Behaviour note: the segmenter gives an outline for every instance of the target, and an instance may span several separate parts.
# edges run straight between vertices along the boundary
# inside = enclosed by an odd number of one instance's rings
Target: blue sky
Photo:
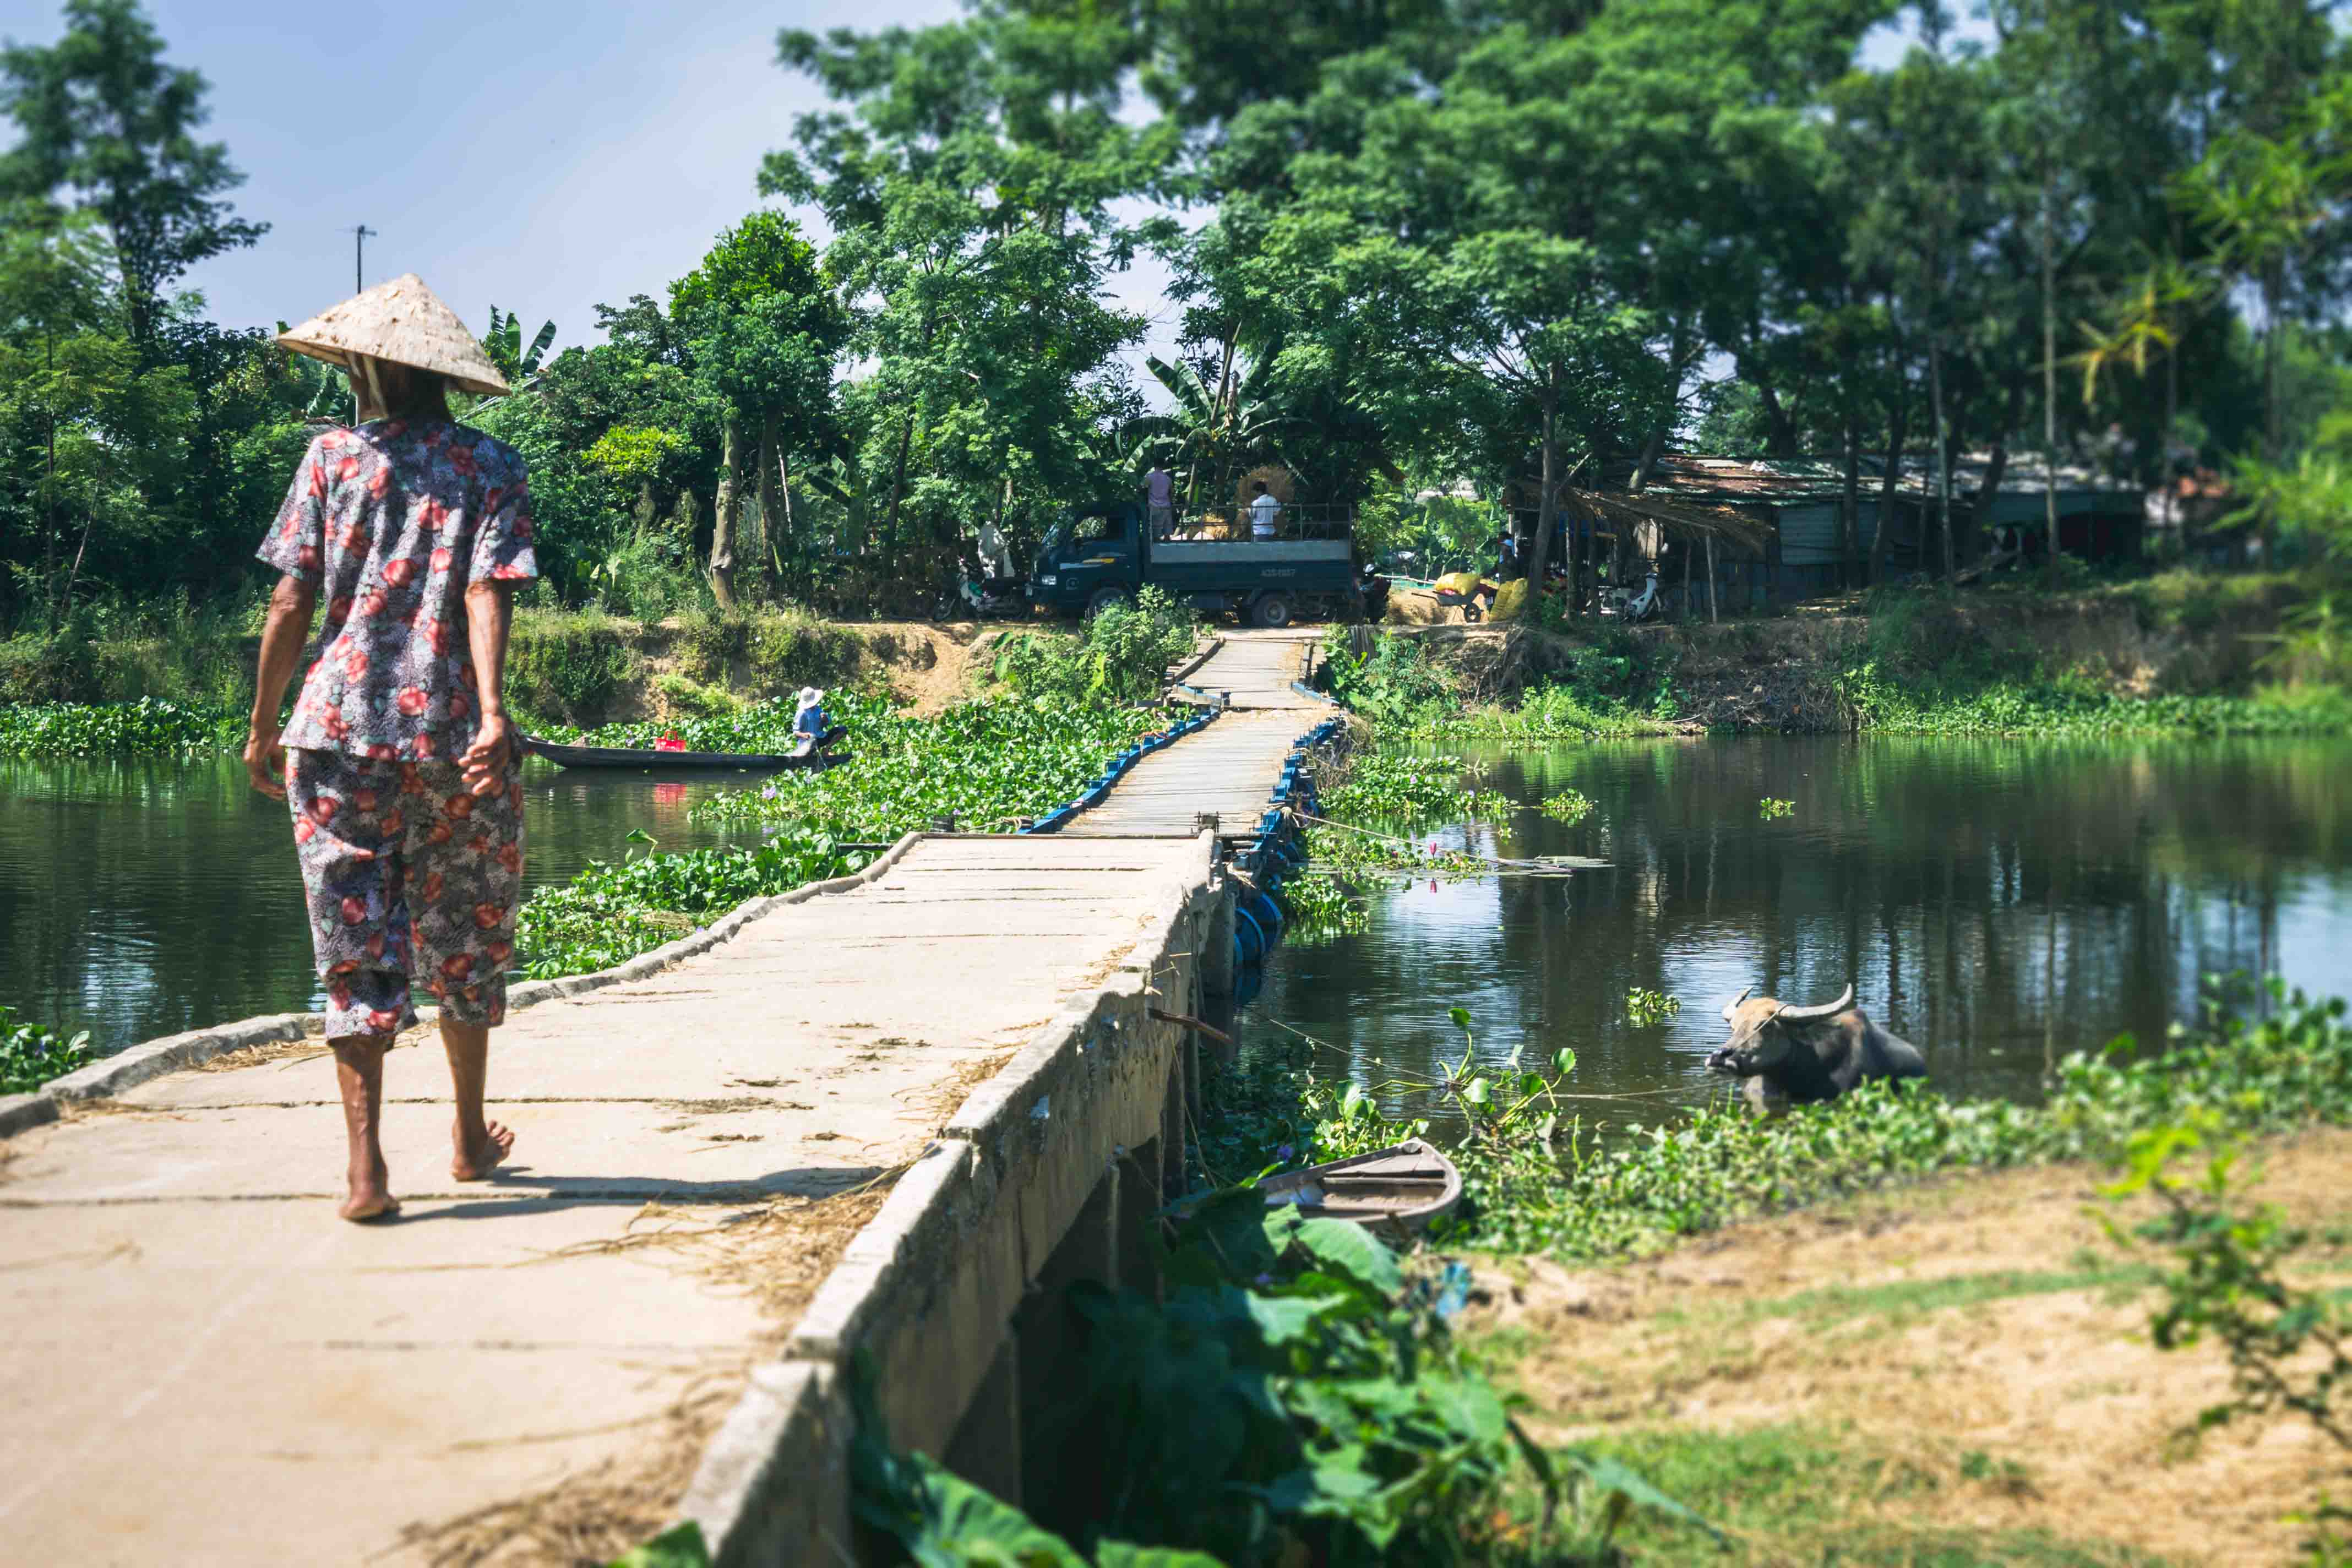
[[[652,293],[692,267],[717,231],[759,205],[753,181],[762,153],[788,143],[793,116],[822,103],[814,86],[772,63],[779,27],[919,24],[956,15],[954,0],[826,0],[820,5],[673,6],[593,0],[413,0],[403,6],[256,5],[236,0],[146,0],[174,63],[195,66],[212,84],[210,138],[226,142],[248,183],[233,196],[241,214],[273,226],[259,246],[208,262],[190,278],[222,323],[242,327],[299,320],[352,293],[353,224],[380,231],[367,241],[367,282],[415,270],[478,331],[492,304],[557,322],[563,343],[593,339],[593,305]],[[62,26],[49,0],[0,0],[0,37],[47,43]]]
[[[367,224],[366,281],[415,270],[478,331],[493,304],[558,323],[560,344],[593,340],[593,305],[652,293],[692,267],[718,230],[760,204],[752,183],[762,153],[788,143],[793,117],[822,103],[814,84],[772,62],[778,28],[919,25],[959,15],[956,0],[832,0],[778,5],[662,6],[600,0],[414,0],[402,6],[303,6],[231,0],[146,0],[174,63],[195,66],[211,82],[209,138],[223,141],[249,181],[233,198],[243,215],[273,226],[259,246],[211,261],[190,277],[220,322],[240,328],[302,319],[352,291],[352,225]],[[1166,352],[1175,321],[1158,267],[1147,264],[1116,280],[1114,296],[1153,319],[1145,347]],[[62,27],[54,0],[0,0],[0,37],[47,43]],[[1888,28],[1864,50],[1873,64],[1898,58],[1903,37]]]

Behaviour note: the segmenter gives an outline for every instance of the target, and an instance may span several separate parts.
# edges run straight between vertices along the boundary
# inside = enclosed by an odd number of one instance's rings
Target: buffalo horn
[[[1826,1018],[1845,1011],[1854,1004],[1856,991],[1851,981],[1842,995],[1831,1004],[1809,1006],[1787,1006],[1776,1016],[1785,1021],[1799,1022]]]
[[[1752,992],[1752,986],[1746,988],[1729,1004],[1723,1010],[1722,1015],[1727,1022],[1731,1021],[1737,1010]]]

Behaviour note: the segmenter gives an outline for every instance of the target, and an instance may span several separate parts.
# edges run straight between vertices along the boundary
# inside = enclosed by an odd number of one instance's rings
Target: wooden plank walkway
[[[1185,678],[1185,685],[1213,693],[1231,691],[1234,707],[1205,729],[1136,764],[1103,804],[1080,813],[1057,832],[1066,838],[1191,834],[1201,813],[1215,814],[1221,837],[1254,836],[1288,754],[1313,724],[1332,711],[1328,704],[1295,689],[1313,635],[1231,636],[1203,667]]]
[[[0,1534],[11,1562],[163,1564],[576,1561],[581,1499],[617,1518],[665,1514],[754,1365],[774,1357],[820,1281],[881,1196],[866,1185],[914,1156],[974,1087],[1130,950],[1171,882],[1206,878],[1198,839],[924,838],[871,884],[773,910],[718,947],[654,976],[520,1010],[493,1038],[492,1113],[519,1131],[515,1158],[488,1184],[450,1183],[446,1077],[431,1036],[412,1033],[387,1062],[386,1146],[403,1218],[363,1228],[333,1218],[344,1154],[331,1067],[315,1040],[163,1079],[0,1145],[0,1373],[16,1417],[0,1425]]]

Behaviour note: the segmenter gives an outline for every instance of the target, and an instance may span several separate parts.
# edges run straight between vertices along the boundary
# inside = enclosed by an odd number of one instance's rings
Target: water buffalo
[[[1748,1105],[1759,1116],[1775,1116],[1793,1105],[1829,1101],[1867,1079],[1907,1079],[1927,1077],[1926,1062],[1918,1048],[1874,1023],[1853,1006],[1855,993],[1851,983],[1839,999],[1824,1005],[1795,1006],[1767,996],[1751,1000],[1746,989],[1722,1012],[1733,1033],[1725,1045],[1707,1058],[1707,1068],[1739,1078]]]

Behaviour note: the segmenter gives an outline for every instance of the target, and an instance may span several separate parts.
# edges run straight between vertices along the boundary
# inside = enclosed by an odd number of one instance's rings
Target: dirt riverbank
[[[2084,1562],[2271,1565],[2294,1560],[2308,1531],[2286,1516],[2352,1492],[2352,1458],[2296,1415],[2244,1420],[2185,1448],[2176,1436],[2228,1392],[2228,1363],[2218,1346],[2159,1353],[2149,1341],[2151,1254],[2118,1249],[2095,1219],[2100,1173],[2076,1165],[1967,1176],[1733,1228],[1646,1262],[1574,1270],[1537,1259],[1489,1259],[1490,1296],[1475,1326],[1533,1402],[1532,1425],[1551,1441],[1601,1437],[1658,1459],[1670,1489],[1732,1531],[1737,1563]],[[2263,1147],[2259,1195],[2314,1231],[2302,1272],[2324,1284],[2352,1261],[2352,1194],[2342,1182],[2352,1132],[2327,1130]],[[1634,1561],[1665,1562],[1703,1550],[1697,1538],[1644,1526]],[[1948,1538],[1974,1542],[1971,1556],[1876,1554],[1876,1547]],[[2065,1542],[2077,1554],[2008,1553],[1996,1540]]]
[[[1676,730],[1832,731],[1853,727],[1840,688],[1868,666],[1880,679],[1913,684],[1954,676],[1983,680],[1996,671],[2065,679],[2125,698],[2245,693],[2263,680],[2319,676],[2273,662],[2283,615],[2311,595],[2311,585],[2287,575],[2214,576],[2178,573],[2063,595],[1996,589],[1940,598],[1916,595],[1871,605],[1860,593],[1811,601],[1772,614],[1728,617],[1717,623],[1657,623],[1628,628],[1610,621],[1559,631],[1460,622],[1424,594],[1402,590],[1391,595],[1389,631],[1415,640],[1455,679],[1468,700],[1511,703],[1529,687],[1624,666],[1618,677],[1645,698],[1663,679],[1671,683],[1675,710],[1664,721]]]

